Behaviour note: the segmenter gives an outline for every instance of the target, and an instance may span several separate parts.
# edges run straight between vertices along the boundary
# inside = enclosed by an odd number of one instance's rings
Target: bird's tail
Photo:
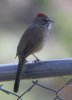
[[[25,61],[23,58],[19,60],[18,67],[17,71],[16,76],[14,87],[14,92],[18,92],[20,80],[21,75],[22,71]]]

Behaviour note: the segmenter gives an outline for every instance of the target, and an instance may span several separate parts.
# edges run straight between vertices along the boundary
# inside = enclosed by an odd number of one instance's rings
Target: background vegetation
[[[42,60],[56,59],[72,57],[72,1],[70,0],[0,0],[0,64],[9,63],[18,63],[18,59],[17,58],[15,59],[17,45],[19,41],[19,40],[26,28],[30,25],[33,20],[35,16],[38,12],[43,12],[47,15],[53,20],[56,22],[52,25],[52,29],[48,37],[46,44],[41,52],[36,54],[37,57]],[[31,100],[42,100],[46,99],[48,100],[52,100],[52,99],[54,95],[51,93],[38,88],[39,87],[35,87],[30,93],[24,96],[24,99]],[[46,85],[52,88],[52,87],[55,88],[55,86],[58,90],[58,87],[62,85],[67,79],[66,77],[61,77],[63,78],[53,78],[41,79],[42,84]],[[20,86],[19,94],[23,93],[31,83],[31,80],[22,80]],[[8,90],[13,91],[13,89],[14,81],[10,82],[5,82],[5,84],[4,88],[5,88]],[[1,96],[3,100],[8,99],[16,100],[16,98],[12,96],[12,98],[10,95],[10,97],[5,94],[1,92],[0,93],[0,98]],[[31,56],[27,58],[29,59],[27,60],[31,60],[35,59]],[[67,99],[70,100],[71,100],[71,98]]]

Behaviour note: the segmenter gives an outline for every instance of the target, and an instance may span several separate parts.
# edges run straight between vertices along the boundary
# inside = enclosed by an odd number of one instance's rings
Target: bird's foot
[[[27,63],[28,62],[25,58],[25,63]]]
[[[34,62],[32,63],[37,63],[41,61],[40,59],[33,54],[32,55],[37,59],[32,61]]]

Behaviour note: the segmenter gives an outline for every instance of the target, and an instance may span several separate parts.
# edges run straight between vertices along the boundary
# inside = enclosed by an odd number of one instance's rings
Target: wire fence
[[[0,85],[0,90],[8,95],[12,95],[17,97],[17,100],[24,100],[22,98],[26,93],[30,92],[33,88],[33,87],[37,86],[46,90],[49,91],[53,92],[55,96],[52,100],[64,100],[64,99],[60,97],[60,93],[64,88],[72,83],[72,79],[69,80],[69,81],[65,83],[62,87],[57,90],[55,90],[51,88],[47,87],[44,85],[43,86],[41,82],[40,84],[38,80],[34,81],[32,81],[32,85],[30,86],[29,87],[29,88],[20,95],[18,95],[14,93],[7,90],[3,89],[2,88],[3,85]]]
[[[34,67],[39,65],[41,66],[41,63],[44,67],[41,68],[44,68],[45,72],[43,73],[42,71],[43,75],[41,77],[40,75],[42,74],[39,74],[39,78],[42,77],[40,78],[45,77],[49,76],[48,77],[55,75],[56,76],[71,75],[72,70],[70,70],[72,67],[71,68],[72,63],[72,59],[64,59],[60,60],[57,60],[40,63],[38,62],[39,63],[36,65],[37,64],[32,64]],[[44,89],[45,90],[49,92],[49,91],[54,93],[55,97],[51,100],[65,100],[60,96],[62,89],[63,91],[66,87],[67,86],[71,85],[72,81],[72,79],[69,79],[67,82],[56,90],[52,88],[50,88],[42,84],[42,81],[41,84],[39,80],[33,81],[32,80],[32,85],[20,95],[16,94],[13,92],[11,92],[2,88],[3,85],[0,85],[0,91],[1,91],[8,95],[12,95],[17,97],[17,100],[23,100],[24,95],[31,91],[35,86],[37,86]],[[36,78],[38,78],[38,73],[39,73],[43,70],[40,70],[40,67],[37,69],[33,69],[33,68],[32,66],[31,70],[27,68],[27,69],[24,70],[24,76],[21,78],[27,78],[27,79],[32,77],[33,79],[35,77]],[[2,74],[3,75],[2,77],[0,76],[2,78],[3,77],[4,77],[3,72],[4,73],[5,73],[6,76],[6,73],[9,75],[11,73],[12,76],[12,73],[10,71],[10,69],[13,73],[14,74],[15,72],[16,74],[16,68],[14,68],[11,67],[11,69],[8,67],[11,66],[15,65],[13,66],[15,67],[16,66],[17,68],[17,64],[14,65],[13,63],[13,65],[0,65],[0,69],[1,68],[0,72],[1,70],[0,74]],[[14,76],[11,78],[8,77],[8,79],[6,78],[7,79],[3,78],[3,80],[1,79],[0,79],[0,81],[2,81],[7,80],[5,79],[9,80],[13,80],[15,76]],[[54,73],[52,74],[48,74],[46,75],[45,73],[47,69],[47,74],[49,72],[50,73]],[[5,71],[4,67],[5,67],[8,68],[8,70],[7,69]],[[51,65],[51,64],[56,67],[53,68]],[[35,74],[35,76],[33,78],[32,76],[33,75]],[[34,74],[32,71],[32,70],[35,72]],[[46,65],[47,66],[48,66],[49,67],[47,67],[44,66]],[[63,67],[64,66],[63,70],[61,67]],[[7,73],[7,71],[9,71],[9,73]],[[27,67],[26,65],[25,69]],[[55,69],[54,68],[56,68],[56,72]],[[14,70],[11,70],[12,68]],[[29,63],[28,66],[30,65]],[[44,63],[44,65],[43,65],[43,63]],[[3,66],[2,68],[1,66],[2,66]],[[59,67],[59,71],[58,69]],[[61,73],[59,73],[60,71]],[[58,66],[55,66],[56,65]],[[61,71],[62,69],[62,72]],[[37,77],[36,76],[37,74]],[[48,65],[50,66],[47,65],[50,64]]]

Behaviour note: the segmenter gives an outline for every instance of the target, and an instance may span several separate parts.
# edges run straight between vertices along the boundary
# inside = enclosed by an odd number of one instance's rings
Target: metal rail
[[[42,61],[35,63],[26,63],[24,66],[24,68],[22,76],[23,79],[32,79],[41,78],[52,77],[63,76],[68,75],[72,75],[72,58],[68,58],[66,59],[52,60],[46,61]],[[17,64],[1,64],[0,67],[0,81],[8,81],[16,79],[15,78],[16,73],[17,69]]]

